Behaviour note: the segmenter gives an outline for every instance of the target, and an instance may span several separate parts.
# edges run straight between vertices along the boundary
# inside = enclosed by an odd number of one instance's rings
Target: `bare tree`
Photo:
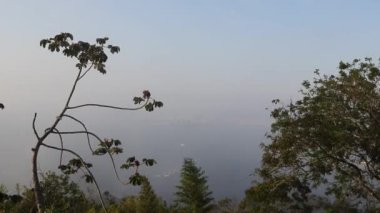
[[[37,170],[37,164],[38,154],[41,147],[56,150],[60,152],[60,164],[58,168],[65,174],[73,174],[79,171],[83,173],[83,177],[87,182],[95,184],[103,207],[106,210],[99,186],[90,169],[92,164],[85,161],[78,153],[71,149],[65,148],[64,143],[64,135],[85,135],[89,149],[93,155],[109,155],[116,176],[120,182],[122,182],[115,165],[113,155],[119,154],[123,152],[120,141],[116,139],[102,139],[96,134],[88,130],[84,122],[69,114],[70,111],[80,108],[89,107],[93,107],[106,108],[120,110],[137,110],[144,109],[150,112],[156,108],[164,106],[162,102],[154,100],[148,90],[143,91],[142,97],[134,97],[133,100],[137,107],[124,107],[90,103],[75,106],[71,106],[70,103],[78,84],[86,75],[89,71],[94,70],[98,71],[103,74],[107,73],[105,63],[107,60],[106,50],[113,54],[120,51],[119,46],[106,45],[108,38],[97,38],[95,44],[91,44],[83,41],[74,42],[72,34],[68,33],[62,33],[50,38],[41,40],[40,44],[43,48],[47,48],[53,52],[61,52],[66,56],[72,58],[77,61],[76,67],[78,72],[65,104],[62,110],[56,118],[52,125],[42,133],[38,133],[36,126],[37,113],[35,113],[32,125],[37,142],[34,148],[32,148],[33,154],[32,165],[34,189],[37,206],[40,213],[45,211],[44,205],[43,190],[41,187]],[[137,185],[141,184],[142,179],[138,172],[139,165],[151,166],[156,163],[154,159],[142,159],[141,163],[133,157],[129,157],[126,161],[120,168],[125,169],[133,168],[134,170],[128,181],[122,183]],[[58,125],[64,118],[81,125],[83,129],[76,131],[60,131]],[[46,143],[47,138],[51,135],[57,135],[60,141],[60,147],[53,146]],[[64,152],[71,153],[74,157],[65,164],[62,156]],[[91,142],[91,138],[98,142],[97,147],[92,147]]]

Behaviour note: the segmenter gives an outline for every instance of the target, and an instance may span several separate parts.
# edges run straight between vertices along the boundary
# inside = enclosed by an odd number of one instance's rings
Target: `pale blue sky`
[[[36,0],[32,1],[0,1],[0,75],[0,102],[5,102],[6,108],[0,115],[1,138],[0,161],[0,179],[12,188],[16,183],[31,184],[30,168],[31,148],[35,141],[31,129],[31,122],[34,111],[39,113],[38,127],[42,130],[53,120],[63,104],[75,74],[73,62],[58,54],[53,54],[39,47],[39,40],[63,32],[71,32],[77,40],[94,41],[96,37],[109,36],[111,43],[121,47],[120,54],[111,56],[107,64],[109,73],[104,75],[94,72],[80,85],[73,101],[77,103],[93,102],[123,105],[131,103],[129,99],[147,88],[165,103],[165,108],[153,113],[118,112],[91,109],[74,112],[103,137],[119,137],[129,148],[127,154],[155,157],[160,164],[148,172],[159,194],[169,200],[176,181],[183,157],[193,157],[204,168],[209,177],[211,187],[217,197],[228,196],[240,198],[252,179],[249,175],[260,162],[260,152],[258,144],[265,140],[264,133],[269,130],[270,118],[265,108],[271,106],[270,100],[281,97],[285,102],[298,97],[297,91],[302,80],[311,79],[313,70],[320,67],[322,73],[335,73],[338,61],[367,57],[380,58],[379,38],[380,2],[373,0],[360,1],[348,0],[300,0],[286,1],[257,0],[129,1],[84,1],[74,0],[66,1]],[[120,196],[126,192],[108,175],[110,165],[100,162],[104,167],[96,170],[104,188]],[[55,169],[57,152],[41,154],[41,169]],[[75,138],[68,138],[68,143],[74,143]],[[62,127],[73,128],[68,122]],[[163,178],[164,174],[175,174],[167,178]]]

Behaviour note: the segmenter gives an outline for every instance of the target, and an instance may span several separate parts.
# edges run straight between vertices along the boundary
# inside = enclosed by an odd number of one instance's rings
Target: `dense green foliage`
[[[209,189],[207,183],[207,177],[203,174],[205,173],[201,168],[196,166],[194,161],[191,159],[185,159],[181,172],[181,176],[180,185],[177,186],[176,199],[175,204],[180,212],[197,212],[201,213],[206,212],[210,212],[214,206],[212,203],[213,199],[211,195],[212,193]]]
[[[277,211],[302,212],[312,211],[316,206],[320,207],[318,200],[312,193],[314,189],[325,189],[325,193],[336,200],[335,204],[344,203],[353,209],[359,209],[367,211],[379,207],[380,197],[380,86],[380,69],[368,57],[362,62],[356,59],[351,63],[339,63],[339,75],[321,76],[317,70],[313,83],[307,81],[303,82],[302,99],[288,105],[283,105],[274,109],[271,114],[274,119],[270,133],[268,137],[272,142],[263,146],[262,167],[256,171],[260,179],[245,193],[247,194],[243,207],[256,212],[273,212]],[[274,104],[279,104],[279,100],[274,100]]]
[[[53,172],[48,172],[43,175],[41,184],[45,198],[46,212],[84,212],[91,207],[95,205],[93,202],[88,200],[83,192],[80,190],[78,185],[71,181],[69,179],[68,175],[58,175]],[[21,195],[8,195],[6,199],[0,199],[0,212],[37,212],[33,189],[25,187]]]
[[[87,199],[84,193],[80,190],[78,185],[73,182],[69,180],[69,175],[57,175],[53,172],[49,172],[44,175],[43,180],[41,183],[42,188],[45,199],[45,205],[47,210],[51,210],[55,212],[83,212],[89,208],[90,204]]]

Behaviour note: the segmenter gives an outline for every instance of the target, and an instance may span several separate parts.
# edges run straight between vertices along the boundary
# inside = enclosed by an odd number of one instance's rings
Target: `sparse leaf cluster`
[[[142,182],[142,177],[144,177],[140,175],[138,171],[139,167],[142,165],[139,160],[138,160],[133,156],[134,157],[129,157],[124,164],[121,165],[120,168],[123,169],[127,170],[131,168],[133,168],[135,169],[135,173],[129,178],[129,183],[131,183],[133,185],[140,185]],[[157,163],[156,162],[154,159],[148,159],[144,158],[143,160],[142,158],[143,165],[144,165],[148,167],[152,166]]]
[[[77,59],[77,64],[78,72],[69,96],[63,109],[52,125],[41,134],[37,131],[36,124],[37,112],[33,120],[33,130],[37,140],[37,145],[31,150],[34,152],[33,159],[33,180],[35,188],[35,193],[36,201],[39,212],[45,212],[44,200],[37,170],[37,158],[40,147],[61,151],[59,169],[66,175],[77,173],[79,171],[83,172],[83,178],[90,183],[94,183],[100,196],[102,205],[106,212],[104,201],[101,196],[101,192],[95,178],[90,169],[92,164],[85,162],[81,156],[73,150],[65,147],[64,139],[64,135],[74,135],[81,134],[86,135],[88,147],[93,155],[109,155],[115,174],[120,182],[122,182],[117,170],[113,156],[123,152],[120,141],[115,139],[106,139],[102,140],[99,136],[88,130],[84,122],[68,113],[68,111],[85,107],[95,107],[122,110],[139,110],[144,108],[150,112],[155,108],[164,106],[161,101],[157,101],[151,97],[151,93],[147,90],[143,91],[142,97],[136,97],[133,99],[134,103],[140,105],[133,108],[99,104],[85,104],[74,106],[70,106],[70,101],[74,94],[77,85],[90,70],[94,69],[104,74],[106,73],[105,63],[108,58],[105,50],[108,49],[112,54],[120,52],[120,47],[110,45],[106,45],[109,39],[106,37],[96,39],[96,43],[92,44],[82,41],[74,42],[72,34],[68,33],[62,33],[50,38],[41,40],[40,44],[43,48],[47,48],[53,52],[62,52],[64,56]],[[120,168],[127,169],[134,166],[135,170],[129,179],[129,183],[136,185],[142,184],[138,169],[141,163],[133,157],[128,159]],[[68,119],[80,125],[83,130],[75,131],[61,131],[58,125],[62,119]],[[61,145],[60,147],[53,146],[46,143],[46,138],[51,134],[58,135]],[[62,164],[64,151],[74,156],[67,164]],[[152,166],[156,162],[152,159],[143,159],[144,166]],[[93,138],[98,142],[98,146],[94,150],[91,144]]]
[[[91,163],[86,163],[81,160],[82,159],[76,158],[74,158],[70,160],[69,161],[66,165],[61,165],[57,167],[63,172],[63,173],[68,175],[70,174],[74,174],[80,169],[84,167],[89,168],[93,167]]]
[[[121,141],[116,139],[104,139],[102,142],[101,140],[98,146],[100,147],[93,151],[94,156],[95,155],[102,155],[107,154],[107,153],[111,155],[115,154],[119,154],[123,152],[123,148],[119,147],[121,145]]]
[[[133,98],[134,104],[141,104],[142,102],[146,102],[145,107],[146,111],[150,112],[154,111],[155,108],[159,108],[163,107],[163,103],[160,101],[154,100],[153,98],[150,102],[150,96],[151,96],[149,91],[148,90],[144,90],[143,93],[143,97],[135,97]]]

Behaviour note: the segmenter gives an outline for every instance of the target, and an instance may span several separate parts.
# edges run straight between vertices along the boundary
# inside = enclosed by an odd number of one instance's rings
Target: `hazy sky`
[[[31,185],[31,148],[36,141],[32,134],[31,123],[34,112],[38,112],[37,126],[41,132],[51,123],[62,108],[75,76],[74,61],[38,47],[40,40],[62,32],[71,32],[76,40],[93,41],[98,37],[108,36],[111,43],[121,47],[120,54],[110,56],[107,65],[109,72],[105,75],[93,71],[80,83],[72,104],[90,103],[103,103],[119,105],[132,105],[131,97],[141,94],[142,90],[149,89],[153,95],[164,102],[165,107],[152,113],[140,112],[123,112],[104,109],[84,109],[70,112],[87,123],[89,128],[105,138],[118,138],[123,140],[127,156],[155,157],[159,164],[146,172],[158,193],[170,201],[184,157],[194,158],[202,168],[206,170],[211,188],[218,199],[226,195],[240,200],[253,177],[249,176],[260,163],[260,143],[265,141],[265,132],[269,131],[270,119],[266,107],[271,107],[270,100],[280,98],[285,102],[297,98],[301,80],[312,78],[313,69],[320,68],[322,73],[334,73],[339,61],[368,57],[379,58],[380,18],[380,1],[328,0],[193,0],[119,1],[74,0],[66,1],[36,0],[32,1],[0,1],[0,100],[7,108],[0,112],[0,181],[13,190],[16,183]],[[129,190],[116,183],[108,159],[92,159],[98,166],[94,170],[102,184],[102,188],[120,196]],[[58,152],[41,152],[40,161],[41,170],[55,169],[58,161]],[[69,147],[77,146],[79,151],[86,153],[84,138],[66,138]],[[75,129],[79,127],[69,122],[63,122],[60,129]],[[56,138],[51,137],[48,143],[57,144]]]

